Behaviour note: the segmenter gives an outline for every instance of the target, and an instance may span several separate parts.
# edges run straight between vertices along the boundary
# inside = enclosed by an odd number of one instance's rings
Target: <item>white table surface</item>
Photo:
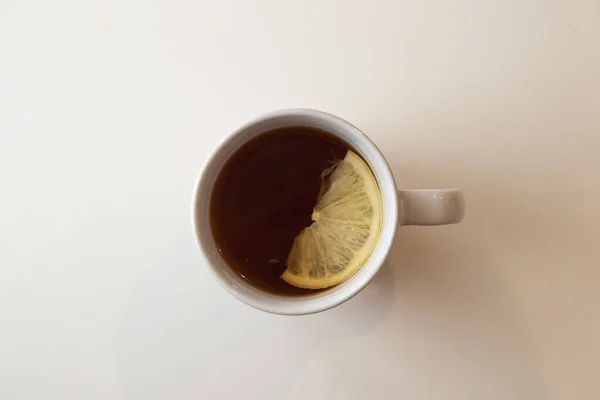
[[[524,0],[394,1],[164,0],[30,1],[3,0],[0,6],[0,399],[430,399],[600,399],[600,2],[596,0]],[[198,170],[211,148],[236,126],[264,111],[288,107],[310,107],[332,112],[356,124],[372,137],[390,160],[400,188],[461,187],[467,197],[467,216],[460,226],[436,228],[402,228],[386,265],[362,294],[334,310],[307,317],[282,317],[258,312],[230,297],[210,275],[194,242],[190,222],[190,197]]]

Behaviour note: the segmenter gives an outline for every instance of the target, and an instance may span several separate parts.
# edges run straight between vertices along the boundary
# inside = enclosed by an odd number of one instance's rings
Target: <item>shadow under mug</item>
[[[382,265],[390,251],[397,228],[408,225],[440,225],[458,223],[463,219],[465,210],[463,194],[459,189],[398,190],[390,168],[382,153],[365,134],[345,120],[324,112],[307,109],[284,109],[265,114],[239,127],[221,142],[204,163],[195,186],[192,204],[192,222],[196,239],[206,263],[219,283],[231,294],[248,305],[267,312],[289,315],[311,314],[332,308],[350,299],[367,285]],[[331,288],[314,294],[294,297],[269,293],[251,285],[228,266],[221,255],[211,233],[209,204],[212,190],[220,171],[230,156],[242,145],[258,135],[268,131],[287,126],[305,126],[324,130],[338,137],[357,150],[373,171],[381,191],[383,207],[383,220],[379,239],[373,252],[365,264],[349,279]]]

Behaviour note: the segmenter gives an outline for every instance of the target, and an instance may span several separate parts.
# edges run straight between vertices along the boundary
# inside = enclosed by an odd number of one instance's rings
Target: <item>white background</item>
[[[408,0],[396,1],[166,0],[28,1],[2,0],[0,7],[0,399],[428,399],[599,399],[600,349],[600,0]],[[467,216],[459,227],[401,229],[389,260],[372,283],[353,300],[331,311],[308,317],[281,317],[258,312],[232,298],[212,279],[195,246],[190,221],[190,199],[196,174],[211,148],[236,126],[265,111],[287,107],[311,107],[337,114],[362,128],[384,151],[402,188],[460,187],[466,192]]]

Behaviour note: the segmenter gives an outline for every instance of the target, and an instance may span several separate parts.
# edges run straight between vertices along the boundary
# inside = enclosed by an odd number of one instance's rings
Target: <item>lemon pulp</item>
[[[320,194],[312,214],[313,223],[301,231],[295,239],[287,259],[287,268],[281,277],[285,282],[300,288],[319,289],[333,286],[344,281],[354,274],[365,264],[375,247],[380,233],[382,221],[382,204],[381,195],[375,178],[369,166],[354,152],[348,151],[344,159],[331,169],[324,172],[323,181]]]

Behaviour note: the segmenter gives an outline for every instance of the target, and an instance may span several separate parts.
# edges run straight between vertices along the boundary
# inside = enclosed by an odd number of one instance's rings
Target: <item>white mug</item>
[[[391,248],[397,228],[404,225],[438,225],[459,223],[464,217],[464,201],[462,191],[455,189],[431,190],[398,190],[389,166],[381,152],[369,138],[353,125],[333,115],[310,109],[286,109],[265,114],[243,125],[223,140],[207,159],[201,171],[195,187],[192,208],[194,232],[199,246],[207,264],[220,284],[238,299],[258,309],[276,314],[297,315],[316,313],[332,308],[350,299],[368,284],[383,264]],[[266,292],[251,285],[230,268],[221,256],[211,233],[209,207],[212,189],[221,169],[235,150],[256,136],[267,131],[286,126],[307,126],[327,131],[337,136],[357,150],[373,171],[381,191],[383,206],[383,220],[379,240],[373,252],[365,264],[349,279],[329,289],[310,295],[292,297]]]

